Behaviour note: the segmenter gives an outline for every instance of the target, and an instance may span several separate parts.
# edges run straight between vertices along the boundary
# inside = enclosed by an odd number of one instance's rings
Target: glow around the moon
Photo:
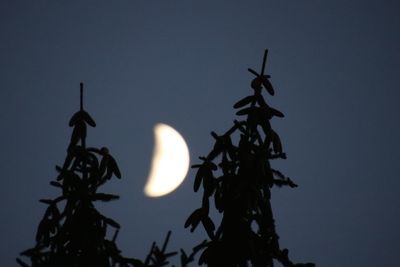
[[[150,173],[144,189],[145,194],[150,197],[159,197],[167,194],[173,191],[182,183],[186,176],[189,168],[189,149],[183,137],[173,128],[165,124],[159,123],[154,128],[155,146]]]

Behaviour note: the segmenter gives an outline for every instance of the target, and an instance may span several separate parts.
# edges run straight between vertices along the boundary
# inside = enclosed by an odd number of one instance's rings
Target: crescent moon
[[[150,197],[158,197],[163,196],[172,192],[182,183],[186,176],[189,169],[189,164],[190,160],[188,147],[184,139],[175,129],[168,125],[159,123],[154,128],[155,145],[150,172],[147,182],[144,188],[144,193]]]

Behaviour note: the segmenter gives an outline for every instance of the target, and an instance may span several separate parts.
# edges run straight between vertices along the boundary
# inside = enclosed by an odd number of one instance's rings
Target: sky
[[[0,117],[2,124],[0,135],[1,148],[0,209],[0,261],[2,266],[17,266],[15,259],[21,251],[33,246],[37,226],[46,208],[37,200],[56,196],[59,192],[48,183],[56,177],[55,165],[63,163],[71,132],[67,122],[79,106],[79,82],[85,82],[85,108],[97,122],[97,127],[89,130],[87,143],[92,146],[107,146],[118,162],[123,178],[112,180],[102,191],[121,195],[121,200],[98,206],[103,213],[119,222],[122,226],[117,242],[125,256],[144,259],[153,241],[162,242],[168,230],[173,230],[169,249],[184,248],[188,250],[207,236],[200,227],[194,234],[183,228],[184,221],[192,211],[200,206],[201,193],[193,193],[194,170],[190,171],[182,186],[168,196],[152,199],[145,197],[143,190],[150,167],[153,148],[153,126],[159,122],[171,125],[183,135],[189,146],[192,164],[199,163],[198,157],[206,155],[214,144],[210,131],[222,133],[232,126],[235,116],[232,104],[251,93],[250,82],[253,77],[246,68],[260,69],[264,49],[269,49],[266,72],[270,74],[276,93],[274,97],[266,97],[269,104],[285,113],[285,118],[272,120],[272,125],[281,137],[288,158],[272,164],[298,184],[298,188],[273,189],[272,203],[281,246],[289,249],[291,260],[298,262],[314,262],[321,267],[352,266],[398,266],[400,211],[400,126],[399,122],[400,32],[399,1],[382,0],[212,1],[155,0],[97,1],[0,0]]]

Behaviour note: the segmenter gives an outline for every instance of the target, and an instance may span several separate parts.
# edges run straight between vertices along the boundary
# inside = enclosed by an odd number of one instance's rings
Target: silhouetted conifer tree
[[[41,199],[40,202],[46,204],[47,208],[37,230],[36,239],[36,245],[32,248],[24,251],[20,254],[30,259],[30,265],[18,257],[16,261],[23,267],[135,267],[159,267],[167,265],[170,258],[178,253],[166,251],[171,232],[169,232],[161,248],[154,242],[144,262],[134,258],[127,258],[122,256],[115,242],[119,231],[120,225],[116,221],[101,214],[94,206],[94,202],[98,201],[107,202],[118,199],[120,196],[98,192],[99,188],[113,177],[121,178],[121,173],[115,160],[106,147],[96,148],[86,146],[87,127],[96,127],[95,122],[83,107],[83,84],[80,83],[80,110],[73,115],[68,125],[73,128],[71,139],[67,151],[67,155],[62,166],[55,166],[59,176],[49,184],[61,190],[60,196],[53,199]],[[194,260],[195,254],[204,246],[204,242],[194,248],[191,254],[187,255],[184,250],[181,250],[181,265],[185,267]],[[114,231],[111,239],[106,237],[110,232],[110,226]]]
[[[69,123],[73,130],[70,143],[67,150],[67,156],[62,166],[55,166],[59,176],[49,183],[60,190],[60,196],[53,199],[41,199],[40,202],[46,204],[47,208],[37,230],[35,246],[21,253],[21,255],[28,257],[32,263],[28,264],[17,257],[17,262],[24,267],[81,267],[142,266],[141,261],[131,258],[122,257],[115,242],[120,226],[116,221],[101,214],[93,204],[97,201],[107,202],[120,198],[116,195],[99,192],[100,187],[114,177],[121,178],[121,174],[116,162],[106,147],[96,148],[86,146],[87,127],[96,127],[95,122],[83,107],[83,86],[81,82],[81,93],[80,110],[73,115]],[[112,237],[107,239],[110,226],[114,231]]]
[[[266,49],[260,74],[249,68],[249,72],[256,76],[251,83],[253,93],[237,102],[234,106],[237,115],[246,119],[236,120],[231,128],[221,135],[211,132],[212,137],[216,140],[213,148],[206,157],[200,157],[203,163],[191,166],[198,169],[194,183],[194,192],[198,191],[201,185],[204,189],[201,207],[195,210],[188,218],[185,223],[185,227],[191,227],[192,232],[201,222],[210,239],[199,259],[199,264],[205,263],[208,267],[245,267],[249,266],[262,267],[274,267],[274,260],[280,262],[284,267],[295,266],[315,266],[311,263],[301,264],[295,264],[289,259],[288,250],[280,247],[271,206],[271,187],[276,186],[298,187],[295,183],[279,171],[271,167],[270,160],[286,158],[279,135],[271,128],[271,118],[276,117],[284,117],[283,113],[269,106],[262,95],[263,87],[272,97],[275,91],[269,80],[270,76],[264,74],[267,55]],[[209,215],[210,211],[210,198],[214,203],[215,207],[222,215],[222,220],[217,228]],[[238,144],[234,144],[232,137],[237,134]]]

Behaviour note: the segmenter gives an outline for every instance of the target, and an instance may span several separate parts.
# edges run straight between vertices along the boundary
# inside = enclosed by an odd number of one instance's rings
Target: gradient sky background
[[[113,180],[103,191],[120,194],[121,200],[100,206],[102,212],[118,221],[122,227],[117,243],[125,256],[144,258],[153,240],[162,241],[169,229],[173,230],[170,249],[189,248],[207,236],[200,227],[194,235],[182,227],[188,215],[200,205],[200,193],[192,193],[193,170],[178,191],[163,198],[151,199],[144,197],[143,188],[149,170],[153,145],[152,125],[160,121],[176,128],[187,139],[193,163],[212,148],[213,139],[208,133],[213,130],[220,134],[230,127],[235,116],[232,106],[239,99],[251,93],[249,84],[253,76],[246,68],[260,69],[264,49],[269,48],[267,69],[277,93],[266,101],[287,115],[284,119],[273,119],[273,126],[281,136],[288,159],[273,164],[300,185],[295,189],[274,189],[272,199],[281,246],[289,248],[292,260],[302,262],[312,261],[323,267],[352,266],[398,266],[398,253],[400,249],[400,163],[399,124],[400,30],[399,1],[340,1],[336,0],[260,1],[43,1],[1,0],[0,5],[0,64],[1,172],[0,187],[1,223],[0,260],[2,266],[16,266],[15,259],[19,252],[33,246],[36,229],[46,207],[37,200],[54,196],[59,192],[48,184],[56,175],[54,165],[63,163],[71,131],[66,123],[79,106],[79,81],[85,81],[85,106],[99,126],[89,131],[88,145],[107,146],[118,162],[123,175],[123,180]]]

